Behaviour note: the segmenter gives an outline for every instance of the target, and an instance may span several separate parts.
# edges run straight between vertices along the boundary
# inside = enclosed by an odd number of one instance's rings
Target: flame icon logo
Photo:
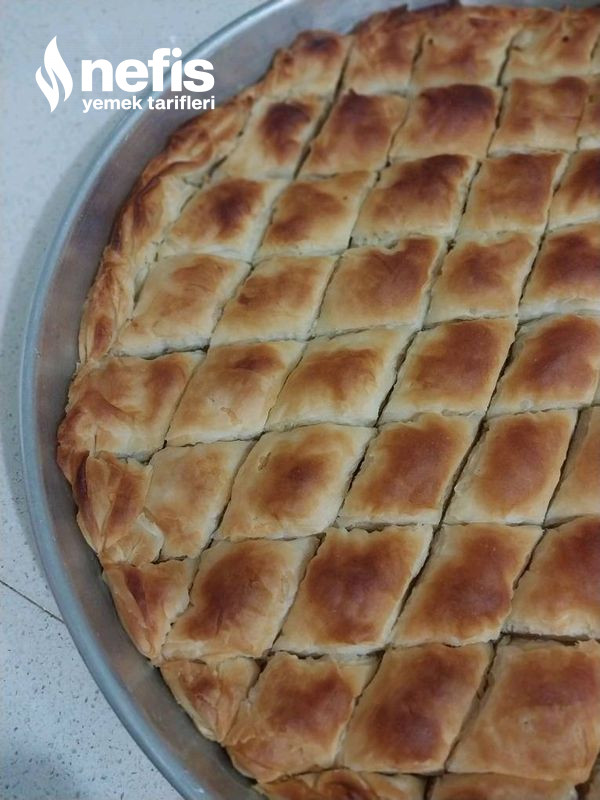
[[[38,85],[45,96],[49,103],[51,112],[53,112],[57,106],[59,99],[59,81],[63,88],[64,92],[64,100],[67,100],[71,93],[73,88],[73,82],[71,74],[58,49],[56,35],[46,47],[44,55],[44,67],[49,78],[50,82],[43,76],[41,67],[37,69],[35,77]]]

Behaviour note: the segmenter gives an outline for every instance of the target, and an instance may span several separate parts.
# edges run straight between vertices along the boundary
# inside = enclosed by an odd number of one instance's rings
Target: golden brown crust
[[[317,137],[311,144],[308,156],[302,166],[301,173],[309,175],[325,175],[356,170],[365,170],[374,171],[384,166],[393,135],[403,120],[408,106],[407,99],[392,95],[385,96],[361,95],[351,90],[339,97]]]
[[[373,425],[379,414],[379,409],[393,382],[399,357],[409,338],[410,330],[406,328],[380,329],[344,334],[331,339],[323,337],[312,340],[306,348],[298,364],[290,374],[269,416],[267,428],[284,429],[317,422],[336,422],[355,425]]]
[[[316,773],[311,773],[281,780],[262,785],[259,789],[271,800],[424,800],[424,782],[414,776],[394,775],[383,775],[375,773],[357,773],[343,768]]]
[[[455,84],[447,86],[431,88],[421,91],[412,102],[407,118],[395,137],[390,154],[391,159],[400,158],[419,157],[453,153],[463,154],[480,158],[485,156],[493,132],[500,99],[500,90],[485,86],[469,84]]]
[[[78,507],[77,522],[86,540],[104,563],[128,562],[137,565],[156,560],[164,542],[162,533],[146,516],[140,518],[143,512],[153,469],[132,460],[120,460],[108,453],[102,453],[96,456],[83,457],[74,477],[72,488],[75,501]]]
[[[571,159],[562,181],[556,193],[550,210],[549,223],[550,227],[554,227],[593,221],[598,224],[600,204],[600,149],[589,149],[574,154]]]
[[[477,692],[492,652],[488,645],[478,644],[453,649],[437,643],[387,651],[376,675],[363,694],[348,728],[340,758],[344,765],[358,770],[401,771],[425,774],[442,768]]]
[[[92,365],[80,371],[70,387],[67,413],[58,430],[58,463],[71,484],[83,455],[107,451],[120,455],[133,455],[143,458],[162,447],[167,429],[178,401],[198,360],[196,354],[174,353],[151,360],[146,360],[134,357],[108,358],[96,366]]]
[[[380,178],[365,200],[353,232],[353,241],[357,244],[386,244],[396,240],[405,233],[428,233],[449,236],[456,230],[469,182],[475,166],[474,159],[459,155],[438,155],[418,160],[398,162],[382,171]]]
[[[362,525],[399,524],[418,522],[436,524],[441,516],[441,509],[455,473],[475,434],[476,423],[468,417],[446,417],[435,414],[423,414],[413,421],[386,425],[372,442],[340,512],[340,522],[344,525]]]
[[[430,800],[576,800],[577,796],[575,789],[568,781],[539,781],[513,777],[505,775],[453,775],[449,774],[435,780]]]
[[[590,90],[585,108],[578,131],[580,148],[597,148],[600,144],[600,77],[589,79],[588,84]],[[600,54],[600,48],[596,48],[597,54]],[[600,60],[600,55],[596,56]]]
[[[514,80],[508,88],[499,127],[492,141],[490,152],[495,153],[506,151],[524,151],[536,149],[561,150],[572,150],[576,147],[579,122],[582,115],[588,92],[588,87],[585,80],[575,77],[561,77],[549,83],[519,79]]]
[[[536,240],[527,234],[516,233],[485,240],[460,237],[443,262],[440,275],[434,284],[426,323],[437,323],[447,319],[512,315],[516,313],[523,283],[533,261],[536,251]]]
[[[239,472],[234,483],[231,501],[225,513],[219,532],[221,537],[234,540],[249,537],[277,538],[308,535],[322,531],[334,521],[351,477],[373,432],[371,428],[324,424],[303,427],[280,433],[275,432],[264,434],[255,446]]]
[[[587,780],[600,746],[600,717],[597,712],[600,702],[600,643],[586,642],[571,646],[554,642],[532,641],[516,641],[499,648],[492,671],[491,686],[477,713],[467,726],[449,762],[449,770],[459,772],[495,772],[542,780],[551,775],[554,779],[578,783]]]
[[[489,422],[486,430],[471,454],[456,486],[446,517],[446,522],[495,522],[539,524],[543,519],[552,494],[557,484],[575,421],[575,411],[559,410],[498,417]]]
[[[307,338],[319,309],[325,287],[334,266],[334,257],[287,257],[281,256],[267,259],[255,266],[251,273],[225,307],[212,338],[213,345],[227,343],[240,340],[265,339]]]
[[[342,36],[334,32],[321,30],[309,30],[299,34],[290,46],[277,52],[272,65],[264,80],[264,93],[270,97],[282,97],[302,95],[309,92],[322,96],[332,95],[336,86],[352,40],[351,36]]]
[[[300,660],[290,654],[283,653],[272,656],[246,701],[242,705],[233,726],[225,740],[226,748],[236,767],[245,774],[250,774],[261,782],[270,782],[281,776],[333,766],[341,734],[352,712],[354,701],[371,675],[374,666],[371,660],[355,662],[337,662],[328,658]]]
[[[175,623],[168,636],[162,653],[167,658],[182,658],[203,659],[210,663],[236,656],[261,657],[271,646],[291,605],[307,561],[315,550],[317,543],[314,538],[288,541],[249,540],[237,543],[218,542],[203,553],[190,595],[191,604]]]
[[[269,411],[276,399],[288,373],[300,356],[302,345],[296,342],[286,341],[227,345],[211,348],[192,378],[177,408],[167,435],[169,445],[181,445],[225,439],[250,438],[257,435],[262,431]]]
[[[163,535],[162,558],[169,558],[197,556],[215,529],[229,498],[234,475],[250,449],[250,442],[218,442],[188,447],[165,447],[153,456],[150,462],[152,474],[145,502],[146,513]]]
[[[121,329],[113,349],[118,355],[123,353],[146,356],[159,354],[169,349],[182,350],[206,346],[225,302],[248,271],[249,265],[240,261],[229,260],[209,255],[198,254],[161,259],[155,263],[138,296],[131,317]]]
[[[178,615],[182,613],[188,604],[188,591],[197,563],[192,559],[164,561],[156,564],[146,564],[138,567],[128,564],[114,564],[106,566],[102,576],[109,588],[119,617],[125,629],[140,652],[155,663],[160,661],[161,649],[172,623]]]
[[[314,95],[307,95],[300,97],[277,100],[268,98],[261,98],[254,105],[253,111],[237,146],[216,172],[220,175],[253,178],[258,175],[271,178],[292,177],[303,153],[307,141],[313,134],[324,108],[324,100]]]
[[[575,433],[563,471],[561,483],[552,501],[546,520],[551,523],[582,515],[600,513],[600,408],[596,406],[581,412]]]
[[[259,253],[260,258],[276,255],[322,255],[341,251],[347,247],[354,222],[364,196],[373,179],[371,174],[363,171],[347,173],[320,180],[298,180],[291,184],[282,194],[276,206],[271,223],[266,232]]]
[[[600,229],[596,223],[554,231],[548,234],[543,243],[530,278],[526,286],[519,310],[521,318],[537,317],[543,314],[563,311],[594,312],[600,311]]]
[[[357,528],[348,532],[335,528],[329,528],[316,556],[309,563],[307,570],[275,648],[300,653],[362,653],[381,647],[386,643],[392,624],[409,583],[419,570],[427,554],[431,533],[430,526],[392,527],[368,533]]]
[[[360,93],[369,94],[405,90],[410,79],[413,62],[417,52],[423,31],[423,20],[416,15],[407,13],[405,7],[398,7],[372,15],[358,26],[345,70],[343,80],[344,87]]]
[[[460,227],[460,233],[472,235],[502,231],[526,231],[539,234],[545,226],[553,188],[563,157],[560,153],[515,153],[485,160],[473,183],[466,209]]]
[[[528,560],[531,551],[541,534],[541,529],[533,526],[512,527],[496,524],[472,524],[463,526],[445,526],[436,538],[433,551],[410,596],[401,613],[394,635],[395,643],[403,646],[435,641],[456,645],[492,640],[499,636],[502,624],[510,612],[513,585]]]
[[[446,323],[418,333],[409,348],[398,374],[396,383],[382,415],[383,422],[409,419],[418,413],[427,411],[443,413],[483,414],[487,407],[499,374],[513,340],[517,321],[508,319],[476,319]]]
[[[572,315],[552,317],[529,323],[521,328],[511,353],[510,361],[496,391],[490,407],[490,415],[512,413],[525,410],[540,410],[559,407],[576,407],[591,403],[600,373],[600,318]]]
[[[189,715],[202,735],[207,738],[222,742],[229,730],[240,706],[259,673],[259,667],[253,660],[244,658],[234,658],[212,666],[198,662],[179,660],[164,662],[160,668],[162,676],[172,692],[175,698]]]
[[[600,637],[600,516],[578,519],[546,532],[525,575],[521,578],[513,599],[512,613],[506,624],[506,629],[513,632],[577,638]]]

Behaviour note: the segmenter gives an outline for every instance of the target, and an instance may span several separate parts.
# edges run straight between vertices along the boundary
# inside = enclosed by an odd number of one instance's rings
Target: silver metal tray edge
[[[116,615],[109,594],[101,580],[98,562],[78,530],[70,491],[55,462],[55,434],[64,410],[67,388],[77,359],[76,338],[83,302],[97,269],[99,258],[116,212],[145,163],[162,148],[168,134],[192,114],[180,112],[166,114],[144,111],[129,113],[111,133],[74,196],[44,260],[28,318],[22,354],[19,403],[21,448],[27,499],[35,540],[52,592],[78,650],[99,687],[125,727],[155,765],[186,800],[250,800],[256,796],[247,782],[233,769],[219,746],[204,739],[176,703],[155,669],[133,648]],[[270,0],[219,31],[190,52],[185,58],[209,58],[214,62],[220,101],[256,80],[265,71],[274,49],[288,43],[299,30],[316,27],[345,31],[365,15],[395,4],[388,0]],[[562,3],[553,1],[525,3],[558,7]],[[408,3],[413,7],[431,5],[431,1]],[[594,5],[584,0],[572,6]]]

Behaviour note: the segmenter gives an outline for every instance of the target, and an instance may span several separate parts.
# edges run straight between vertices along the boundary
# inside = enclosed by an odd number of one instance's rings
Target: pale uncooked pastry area
[[[55,35],[66,64],[73,65],[83,58],[106,58],[114,64],[129,58],[148,60],[157,47],[180,47],[184,53],[229,22],[260,3],[255,0],[179,0],[175,5],[158,0],[103,0],[91,4],[66,0],[22,0],[1,5],[0,24],[4,33],[1,60],[3,112],[1,120],[0,217],[2,221],[0,285],[0,409],[0,531],[0,592],[2,676],[0,707],[0,797],[4,800],[175,800],[180,796],[163,778],[130,737],[97,688],[73,644],[48,587],[33,542],[26,505],[19,453],[18,408],[19,366],[26,316],[44,255],[73,194],[100,147],[125,112],[83,112],[80,88],[75,86],[71,98],[52,113],[34,78],[48,44]]]

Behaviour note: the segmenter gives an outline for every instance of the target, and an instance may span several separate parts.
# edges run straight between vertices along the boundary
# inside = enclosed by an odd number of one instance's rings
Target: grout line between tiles
[[[0,580],[0,585],[11,591],[49,616],[63,625],[65,625],[64,620],[51,612],[40,604],[1,579]]]

